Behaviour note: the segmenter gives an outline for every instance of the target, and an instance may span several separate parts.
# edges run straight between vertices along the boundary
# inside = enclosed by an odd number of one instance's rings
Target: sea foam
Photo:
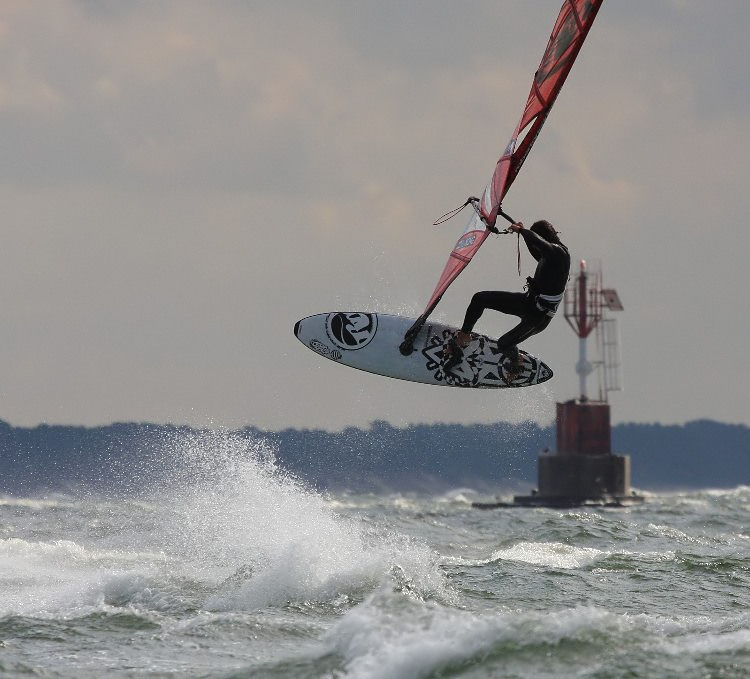
[[[360,597],[384,580],[392,579],[394,572],[417,589],[432,592],[444,590],[444,579],[438,568],[436,555],[421,542],[398,535],[380,526],[337,514],[325,497],[283,471],[275,462],[273,447],[264,439],[252,439],[229,432],[206,432],[181,436],[173,442],[186,463],[166,501],[175,508],[175,523],[167,532],[170,547],[194,563],[194,575],[216,584],[215,592],[206,600],[206,606],[215,610],[250,609],[293,602],[328,601],[342,594]]]

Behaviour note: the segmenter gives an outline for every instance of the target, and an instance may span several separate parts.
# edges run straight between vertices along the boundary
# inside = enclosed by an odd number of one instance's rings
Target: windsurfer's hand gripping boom
[[[521,224],[513,218],[502,210],[502,208],[499,208],[497,214],[501,217],[510,222],[511,226],[504,230],[500,231],[496,226],[488,227],[492,231],[497,234],[508,234],[516,230],[511,227],[516,224]]]

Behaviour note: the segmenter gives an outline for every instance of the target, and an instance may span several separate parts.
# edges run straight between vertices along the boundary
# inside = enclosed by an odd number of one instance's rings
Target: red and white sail
[[[569,73],[596,16],[603,0],[566,0],[562,6],[540,64],[535,74],[531,89],[522,115],[505,150],[499,160],[492,177],[484,192],[481,203],[481,214],[487,224],[494,225],[502,201],[524,162]]]
[[[414,327],[413,337],[437,304],[445,291],[471,260],[494,227],[505,195],[516,177],[539,133],[557,97],[589,31],[603,0],[566,0],[561,8],[539,67],[535,74],[530,92],[521,117],[503,153],[498,161],[491,179],[478,203],[473,203],[475,210],[464,232],[458,240],[451,253],[448,261],[424,312]],[[407,347],[402,344],[402,351]]]

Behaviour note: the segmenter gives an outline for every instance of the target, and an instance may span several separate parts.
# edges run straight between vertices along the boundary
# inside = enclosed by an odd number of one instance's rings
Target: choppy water
[[[626,509],[503,509],[487,511],[471,509],[472,492],[459,490],[439,497],[321,495],[282,474],[262,442],[252,446],[227,434],[207,434],[176,441],[185,459],[184,473],[157,494],[116,499],[81,495],[39,499],[0,498],[0,675],[55,677],[540,677],[750,677],[750,488],[651,496],[645,505]]]

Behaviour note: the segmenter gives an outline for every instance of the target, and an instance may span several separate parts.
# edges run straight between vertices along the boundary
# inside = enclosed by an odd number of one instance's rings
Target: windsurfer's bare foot
[[[459,330],[458,333],[449,340],[443,352],[443,368],[446,372],[457,366],[463,360],[463,349],[468,345],[471,340],[471,334]]]
[[[456,344],[461,348],[465,348],[469,343],[471,339],[471,333],[466,332],[459,330],[455,337]]]
[[[509,385],[519,377],[523,369],[523,360],[517,347],[513,346],[506,349],[504,352],[505,359],[503,363],[503,376],[507,384]]]

